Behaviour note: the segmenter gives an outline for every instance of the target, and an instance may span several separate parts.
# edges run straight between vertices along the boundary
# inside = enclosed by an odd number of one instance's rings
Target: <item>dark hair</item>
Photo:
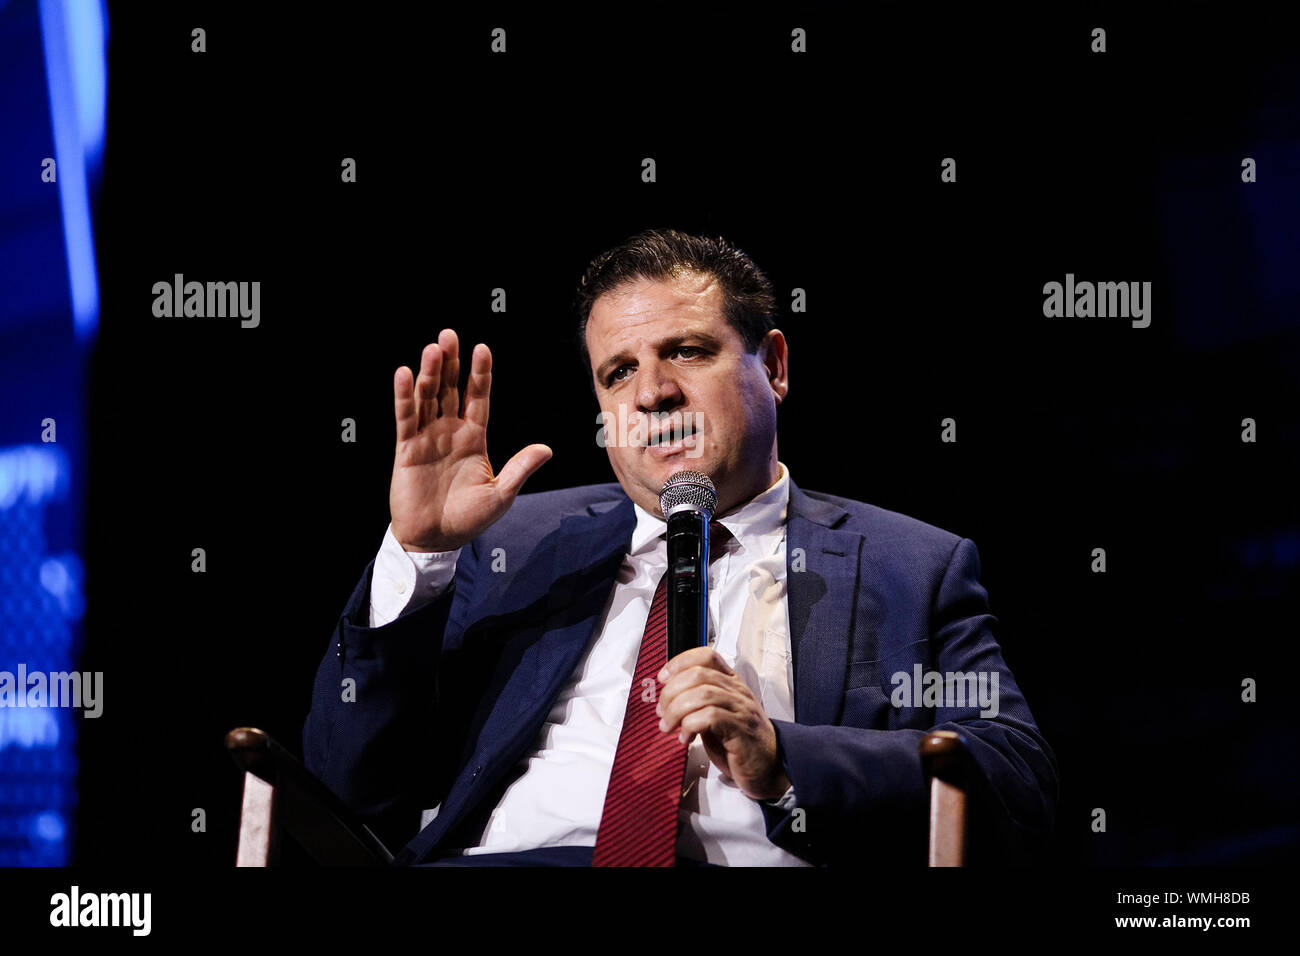
[[[720,237],[715,239],[691,235],[672,229],[648,229],[595,257],[587,267],[580,281],[574,303],[578,320],[577,335],[580,352],[590,376],[590,357],[586,346],[585,332],[592,307],[600,296],[636,279],[662,280],[689,272],[712,276],[721,285],[724,318],[740,336],[748,351],[755,352],[768,331],[775,327],[776,301],[771,282],[746,253]]]

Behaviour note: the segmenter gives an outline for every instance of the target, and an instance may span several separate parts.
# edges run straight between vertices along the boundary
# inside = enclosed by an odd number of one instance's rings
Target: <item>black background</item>
[[[241,778],[221,746],[230,727],[258,725],[298,752],[313,676],[340,610],[384,534],[393,444],[391,377],[445,326],[495,352],[489,451],[497,467],[524,444],[543,440],[556,451],[526,491],[614,479],[595,437],[595,406],[572,343],[571,293],[589,258],[648,225],[722,234],[751,254],[774,282],[791,351],[791,396],[780,412],[780,455],[799,486],[869,501],[976,540],[1005,656],[1061,766],[1055,861],[1059,866],[1268,863],[1295,859],[1294,615],[1300,533],[1296,491],[1300,136],[1296,45],[1270,16],[1180,5],[1145,18],[1113,6],[1026,13],[878,5],[761,13],[743,6],[573,10],[349,8],[346,12],[217,4],[172,8],[110,3],[108,146],[96,226],[103,308],[92,382],[86,669],[105,671],[104,717],[82,723],[77,863],[223,869],[233,865]],[[1089,281],[1152,281],[1153,324],[1044,318],[1042,285],[1070,273]],[[261,320],[154,318],[152,285],[178,273],[197,281],[261,281]],[[1240,182],[1242,157],[1259,160],[1259,183]],[[808,54],[789,52],[794,26],[808,30]],[[494,26],[507,28],[507,54],[489,52]],[[1108,52],[1090,53],[1092,27],[1106,27]],[[807,290],[807,313],[788,313],[794,287]],[[358,182],[340,182],[342,157],[356,158]],[[939,181],[942,158],[957,159],[957,183]],[[190,52],[193,27],[207,29],[207,53]],[[939,441],[944,417],[956,418],[958,442]],[[1240,701],[1245,677],[1258,680],[1258,703]],[[1258,442],[1241,442],[1242,418],[1257,420]],[[1107,573],[1091,572],[1092,548],[1106,548]],[[490,311],[495,287],[507,289],[508,312]],[[640,181],[645,156],[656,159],[658,182]],[[1091,831],[1092,809],[1106,809],[1107,832]],[[341,442],[342,419],[355,419],[357,442]],[[196,547],[206,549],[207,573],[190,571]],[[191,831],[193,809],[206,810],[207,832]]]

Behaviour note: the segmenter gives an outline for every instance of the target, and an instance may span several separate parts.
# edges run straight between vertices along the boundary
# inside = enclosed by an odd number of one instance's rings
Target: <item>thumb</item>
[[[553,456],[552,448],[543,444],[532,444],[523,449],[510,459],[502,469],[497,478],[498,487],[503,498],[508,501],[512,501],[526,480]]]

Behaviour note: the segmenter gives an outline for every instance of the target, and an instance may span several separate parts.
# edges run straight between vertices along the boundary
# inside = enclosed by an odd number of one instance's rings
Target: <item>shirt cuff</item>
[[[407,609],[417,607],[439,597],[452,582],[461,548],[446,552],[407,552],[394,537],[390,523],[374,563],[370,593],[369,623],[372,628],[381,627],[395,620]]]
[[[790,785],[787,790],[781,797],[774,801],[761,801],[769,806],[776,807],[788,812],[793,810],[797,807],[794,789],[793,785]]]

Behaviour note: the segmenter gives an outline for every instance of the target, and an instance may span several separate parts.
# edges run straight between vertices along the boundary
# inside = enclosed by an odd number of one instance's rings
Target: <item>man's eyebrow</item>
[[[658,352],[662,353],[689,343],[717,350],[720,346],[720,341],[708,332],[693,330],[669,335],[655,344]],[[636,356],[625,350],[608,359],[597,368],[597,379],[603,382],[607,375],[626,362],[634,360]]]
[[[604,382],[608,374],[628,360],[635,357],[625,351],[619,353],[603,362],[598,368],[596,376],[598,381]]]
[[[694,330],[671,336],[659,344],[661,350],[677,347],[688,342],[709,348],[715,349],[720,347],[720,341],[708,332]]]

